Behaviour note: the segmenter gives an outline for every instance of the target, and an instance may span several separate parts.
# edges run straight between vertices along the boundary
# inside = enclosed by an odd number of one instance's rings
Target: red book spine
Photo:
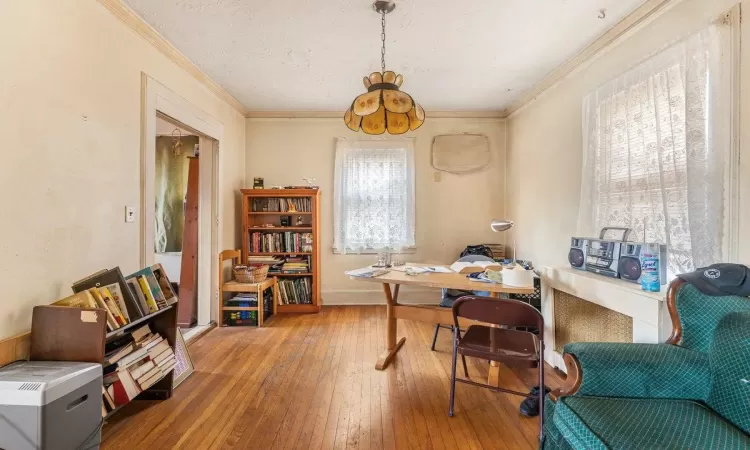
[[[118,380],[112,384],[112,397],[115,404],[117,406],[123,405],[129,402],[130,400],[120,380]]]

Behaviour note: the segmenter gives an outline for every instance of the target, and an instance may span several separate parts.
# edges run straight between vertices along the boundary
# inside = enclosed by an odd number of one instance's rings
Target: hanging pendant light
[[[424,109],[420,106],[406,93],[399,90],[403,82],[403,76],[392,71],[386,71],[385,58],[385,35],[386,15],[395,9],[395,2],[388,0],[378,0],[373,3],[373,9],[381,15],[382,32],[381,37],[382,44],[381,51],[381,72],[374,72],[362,80],[368,92],[357,97],[345,114],[344,120],[346,125],[353,131],[362,130],[365,134],[378,135],[387,132],[394,135],[403,134],[410,130],[415,130],[421,126],[425,119]]]

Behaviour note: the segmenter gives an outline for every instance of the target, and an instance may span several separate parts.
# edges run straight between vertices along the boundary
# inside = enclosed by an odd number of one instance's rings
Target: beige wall
[[[677,39],[698,30],[731,8],[737,0],[685,0],[667,11],[663,15],[564,80],[508,119],[507,199],[508,217],[516,221],[519,257],[532,259],[539,265],[566,265],[570,237],[576,234],[582,163],[581,105],[583,97],[590,91],[622,73],[645,57]],[[746,263],[750,260],[750,242],[745,238],[740,254]],[[750,175],[745,156],[744,180],[745,184]],[[743,104],[750,98],[750,91],[745,90]],[[745,71],[744,82],[750,81],[750,72]],[[750,50],[746,50],[742,60],[747,60]],[[750,213],[750,208],[743,207],[744,214]],[[741,191],[748,192],[746,183]]]
[[[4,2],[0,8],[0,52],[4,61],[0,76],[0,133],[4,142],[0,167],[0,310],[0,339],[29,329],[32,306],[51,302],[70,293],[70,283],[100,269],[120,266],[126,274],[138,269],[140,233],[138,223],[124,223],[124,206],[140,206],[141,72],[145,72],[224,124],[220,199],[224,213],[220,237],[221,247],[236,247],[237,191],[244,183],[244,152],[245,120],[243,116],[163,55],[95,0],[25,0]]]
[[[502,242],[502,236],[491,232],[489,226],[491,218],[503,216],[505,143],[505,126],[503,121],[496,119],[428,119],[420,129],[408,135],[416,138],[416,230],[417,254],[403,256],[406,260],[434,263],[451,263],[467,244]],[[374,255],[335,255],[332,251],[333,220],[332,191],[334,172],[335,138],[340,137],[367,139],[367,135],[354,133],[348,130],[341,119],[247,119],[247,177],[248,185],[254,176],[264,177],[266,187],[304,183],[301,177],[315,177],[322,190],[321,232],[322,250],[322,296],[325,304],[384,302],[380,286],[348,280],[343,271],[374,263]],[[430,152],[432,139],[435,135],[461,132],[482,133],[489,137],[492,156],[491,166],[481,172],[462,176],[442,173],[440,182],[434,181],[434,171],[430,164]],[[439,296],[433,290],[423,298],[412,295],[403,297],[404,301],[438,301]]]

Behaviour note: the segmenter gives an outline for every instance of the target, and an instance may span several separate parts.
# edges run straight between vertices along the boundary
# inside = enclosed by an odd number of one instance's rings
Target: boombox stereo
[[[626,281],[640,283],[642,270],[640,261],[642,254],[647,248],[645,243],[626,242],[631,230],[622,228],[604,228],[598,238],[589,238],[575,237],[571,238],[571,246],[568,256],[568,260],[572,268],[579,270],[583,270],[614,278],[621,278]],[[659,276],[662,284],[666,284],[667,249],[665,245],[659,243]],[[620,240],[604,238],[608,233],[615,230],[622,231],[622,236]]]
[[[586,261],[585,266],[585,270],[605,276],[618,278],[618,266],[621,248],[624,242],[596,239],[588,240]]]
[[[647,244],[643,243],[626,242],[622,245],[618,268],[619,276],[624,280],[639,283],[642,275],[641,258],[643,253],[647,248]],[[659,280],[662,285],[666,285],[667,275],[667,246],[663,244],[658,244],[659,251],[657,256],[659,263]]]

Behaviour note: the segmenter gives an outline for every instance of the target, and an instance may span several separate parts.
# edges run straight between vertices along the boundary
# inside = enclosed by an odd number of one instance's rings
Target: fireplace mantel
[[[564,370],[565,368],[560,354],[555,351],[555,335],[554,290],[560,291],[632,318],[632,342],[645,343],[653,343],[664,342],[671,331],[671,324],[665,302],[667,286],[662,286],[661,292],[647,292],[642,290],[639,284],[624,281],[566,267],[541,267],[539,271],[542,278],[542,310],[545,321],[545,360],[550,364]]]

